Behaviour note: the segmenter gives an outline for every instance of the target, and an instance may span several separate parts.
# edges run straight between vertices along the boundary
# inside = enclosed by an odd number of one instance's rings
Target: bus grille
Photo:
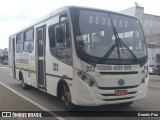
[[[133,86],[127,86],[115,87],[99,87],[99,89],[104,90],[109,90],[122,89],[129,89],[138,87],[140,85],[135,85]]]
[[[100,95],[107,96],[115,96],[115,94],[102,94]],[[138,91],[133,91],[135,92],[128,92],[127,95],[130,94],[134,94]]]

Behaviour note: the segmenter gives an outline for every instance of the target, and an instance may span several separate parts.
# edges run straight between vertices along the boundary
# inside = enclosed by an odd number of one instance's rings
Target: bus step
[[[46,92],[48,91],[44,88],[40,87],[38,87],[38,89],[44,92]]]

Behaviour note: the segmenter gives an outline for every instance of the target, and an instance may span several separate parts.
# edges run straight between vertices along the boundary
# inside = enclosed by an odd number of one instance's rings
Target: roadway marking
[[[44,111],[46,111],[53,115],[53,116],[59,120],[66,120],[55,113],[53,112],[49,112],[52,111],[48,109],[39,104],[32,100],[24,96],[13,89],[0,82],[1,86],[2,85],[16,94],[26,100],[38,107]],[[57,117],[54,116],[59,116]]]
[[[9,67],[1,67],[0,65],[0,69],[9,69]]]

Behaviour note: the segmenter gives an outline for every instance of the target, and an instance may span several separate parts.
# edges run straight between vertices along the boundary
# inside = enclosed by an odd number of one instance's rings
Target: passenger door
[[[46,84],[45,71],[45,49],[46,33],[46,28],[47,27],[43,26],[37,29],[37,58],[38,56],[37,69],[38,69],[37,71],[38,73],[37,72],[38,87],[43,88],[45,88]]]

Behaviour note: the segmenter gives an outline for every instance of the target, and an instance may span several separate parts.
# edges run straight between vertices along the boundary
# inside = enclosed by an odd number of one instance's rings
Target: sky
[[[91,7],[109,10],[115,11],[119,11],[127,8],[135,6],[135,2],[137,2],[140,6],[144,7],[144,12],[150,14],[159,15],[160,17],[160,9],[159,4],[160,6],[160,0],[5,0],[1,0],[0,9],[0,47],[1,49],[8,48],[8,41],[9,35],[18,31],[28,25],[44,16],[54,10],[63,6],[69,5],[80,6]]]

